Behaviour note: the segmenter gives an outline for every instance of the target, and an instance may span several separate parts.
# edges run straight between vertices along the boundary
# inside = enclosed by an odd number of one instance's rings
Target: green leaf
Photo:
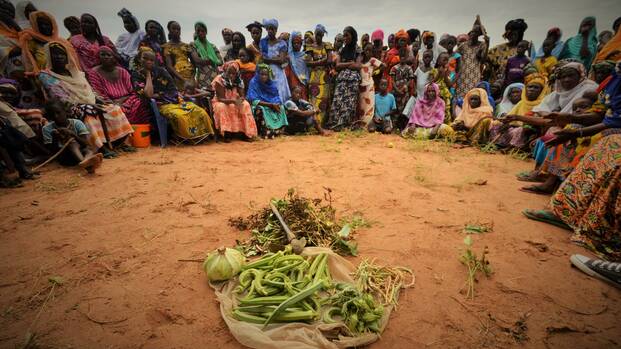
[[[473,243],[472,239],[469,235],[464,238],[464,243],[466,246],[471,247]]]
[[[345,239],[349,238],[349,236],[351,232],[351,227],[349,224],[345,224],[342,228],[338,233],[338,236]]]

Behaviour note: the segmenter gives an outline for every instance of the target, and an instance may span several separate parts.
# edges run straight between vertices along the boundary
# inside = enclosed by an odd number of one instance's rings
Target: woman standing
[[[212,104],[215,123],[215,127],[223,137],[225,142],[230,142],[231,135],[234,133],[242,133],[249,139],[256,137],[258,133],[256,125],[249,102],[244,97],[244,84],[240,76],[239,65],[234,61],[223,64],[224,72],[216,77],[212,83],[213,88],[216,94],[212,100]]]
[[[163,52],[167,70],[175,80],[175,84],[179,90],[183,89],[186,82],[194,79],[194,68],[190,61],[190,55],[191,49],[189,44],[182,42],[180,37],[181,33],[181,28],[178,22],[174,21],[170,21],[167,25],[169,41],[162,45]]]
[[[338,74],[336,78],[335,94],[332,104],[330,119],[328,124],[331,129],[339,131],[345,128],[349,128],[356,121],[359,92],[359,87],[361,80],[360,70],[361,66],[362,58],[356,44],[358,40],[356,29],[348,25],[343,31],[344,45],[340,52],[335,64]]]
[[[222,58],[217,47],[207,40],[207,26],[202,22],[196,22],[194,28],[195,28],[194,41],[192,45],[191,57],[195,67],[196,67],[196,80],[200,88],[210,88],[212,81],[218,74],[218,67],[222,65]]]
[[[262,35],[262,24],[256,21],[246,26],[246,29],[251,33],[252,42],[246,48],[253,53],[254,59],[254,63],[257,64],[260,62],[261,57],[260,42]]]
[[[156,57],[156,61],[159,66],[164,67],[165,65],[164,57],[162,47],[166,42],[166,36],[163,28],[160,23],[154,20],[148,20],[145,24],[145,30],[146,34],[143,39],[140,43],[139,47],[146,47],[151,49],[155,53]]]
[[[392,91],[393,87],[393,80],[391,76],[390,77],[390,72],[394,66],[396,66],[400,61],[399,54],[399,50],[403,48],[407,49],[409,40],[409,36],[405,30],[401,29],[394,36],[394,43],[395,43],[391,49],[389,49],[385,56],[384,64],[386,65],[386,69],[384,71],[384,77],[388,82],[388,92]],[[409,52],[408,57],[412,54]]]
[[[115,104],[97,103],[96,97],[83,72],[79,70],[77,62],[68,54],[68,50],[64,43],[59,41],[52,41],[45,45],[47,68],[38,74],[38,78],[48,97],[57,99],[72,104],[71,112],[73,117],[83,121],[87,126],[90,132],[90,143],[97,149],[103,149],[105,157],[113,157],[117,154],[104,148],[104,144],[108,144],[108,148],[113,149],[113,142],[120,142],[133,132],[131,126],[121,108]]]
[[[509,21],[505,26],[505,32],[502,37],[508,40],[508,42],[497,45],[489,50],[488,61],[490,65],[491,73],[489,77],[490,83],[504,80],[505,76],[506,65],[509,58],[515,56],[517,52],[517,46],[519,42],[523,40],[524,34],[528,27],[528,26],[523,19],[515,19]]]
[[[374,44],[368,43],[363,49],[363,56],[360,73],[361,75],[360,92],[358,110],[359,114],[357,119],[362,121],[366,125],[370,123],[374,115],[375,109],[375,92],[373,76],[375,70],[379,70],[380,74],[385,65],[381,61],[373,56],[373,52]]]
[[[597,38],[596,21],[595,17],[587,17],[582,20],[577,35],[567,40],[561,53],[559,59],[565,59],[569,58],[574,59],[582,63],[587,71],[589,71],[593,60],[597,52]]]
[[[102,35],[99,25],[95,17],[89,14],[83,14],[80,19],[82,34],[73,36],[71,37],[70,41],[77,53],[79,58],[82,71],[87,72],[94,67],[100,64],[99,57],[99,48],[102,46],[107,46],[114,52],[116,52],[116,48],[110,39],[106,36]]]
[[[246,47],[246,41],[244,35],[240,32],[234,32],[232,35],[231,44],[231,48],[227,52],[226,57],[225,55],[224,61],[227,62],[235,60],[239,58],[239,53],[240,49]]]
[[[305,59],[305,52],[302,51],[303,41],[301,32],[297,31],[293,31],[290,36],[290,39],[288,47],[289,64],[285,70],[289,86],[292,92],[293,88],[300,87],[301,99],[308,100],[308,91],[307,86],[310,79],[310,74]]]
[[[610,60],[615,62],[621,59],[621,17],[618,17],[613,24],[614,35],[599,51],[593,62],[594,64],[605,60]]]
[[[290,92],[286,76],[282,66],[286,63],[287,49],[287,44],[284,40],[277,39],[278,21],[274,19],[263,20],[263,27],[265,27],[267,31],[267,36],[260,41],[260,48],[263,62],[270,65],[273,75],[273,81],[278,89],[280,98],[283,103],[291,98]]]
[[[545,43],[549,42],[554,45],[551,52],[551,56],[557,58],[559,57],[564,46],[564,42],[562,40],[562,33],[561,29],[557,27],[552,27],[554,28],[549,29],[543,42]],[[535,63],[535,60],[545,56],[542,43],[539,49],[535,53],[534,48],[535,46],[531,47],[531,54],[530,52],[531,59],[531,63]]]
[[[140,43],[144,38],[145,32],[141,29],[137,19],[131,12],[124,8],[116,14],[121,17],[123,21],[124,27],[127,32],[120,34],[115,44],[123,64],[126,68],[130,67],[132,61],[137,54]]]
[[[99,60],[101,64],[92,68],[87,75],[88,80],[99,100],[107,104],[115,104],[120,106],[131,124],[145,124],[149,123],[151,114],[147,104],[134,92],[129,72],[118,65],[111,48],[102,45],[99,49]]]
[[[323,25],[317,24],[315,30],[314,43],[307,47],[306,63],[310,70],[309,91],[309,101],[318,112],[316,116],[320,124],[324,124],[328,118],[328,109],[331,98],[330,93],[330,79],[329,74],[331,62],[331,56],[333,48],[331,44],[323,41],[324,35],[328,33]]]
[[[259,64],[257,67],[257,72],[254,78],[250,82],[248,89],[247,98],[252,104],[252,110],[254,114],[259,133],[264,137],[272,137],[288,125],[287,117],[283,102],[280,98],[278,89],[273,77],[270,66],[266,64]]]
[[[482,65],[486,58],[487,50],[487,44],[478,40],[479,36],[483,35],[483,31],[480,25],[475,25],[472,30],[468,33],[469,40],[458,47],[458,52],[461,56],[461,62],[459,70],[456,91],[456,97],[462,97],[469,91],[476,86],[481,79],[482,75]]]
[[[156,56],[151,50],[144,50],[139,56],[141,63],[141,69],[132,72],[132,81],[135,89],[140,96],[149,99],[153,98],[157,101],[159,112],[168,119],[173,129],[176,136],[185,140],[202,141],[210,135],[214,135],[211,119],[205,110],[193,103],[182,101],[176,88],[173,80],[169,73],[163,68],[155,64]]]

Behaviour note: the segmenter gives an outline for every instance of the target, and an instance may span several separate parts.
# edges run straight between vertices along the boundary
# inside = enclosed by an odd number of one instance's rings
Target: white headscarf
[[[515,105],[510,101],[509,96],[512,90],[515,89],[523,90],[525,88],[523,83],[513,83],[508,86],[505,89],[501,103],[497,105],[496,110],[496,116],[502,116],[512,110]]]
[[[569,62],[560,69],[572,68],[578,71],[580,75],[580,82],[572,90],[563,90],[559,80],[556,81],[555,87],[555,91],[546,96],[540,104],[532,109],[533,112],[552,112],[571,113],[573,110],[573,102],[577,99],[582,97],[585,92],[595,90],[599,87],[595,82],[586,78],[586,72],[583,64],[578,62]]]

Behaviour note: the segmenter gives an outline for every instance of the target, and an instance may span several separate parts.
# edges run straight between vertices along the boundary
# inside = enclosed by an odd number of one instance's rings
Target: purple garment
[[[507,86],[513,83],[524,83],[524,74],[523,70],[526,65],[530,63],[529,58],[525,56],[523,57],[514,56],[508,59],[506,67],[505,78],[504,84]]]

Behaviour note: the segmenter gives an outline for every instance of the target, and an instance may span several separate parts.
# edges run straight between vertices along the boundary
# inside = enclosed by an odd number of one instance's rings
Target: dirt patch
[[[0,256],[0,348],[13,348],[24,343],[29,332],[35,336],[29,342],[43,348],[240,348],[220,317],[217,304],[197,261],[208,251],[249,237],[228,225],[230,217],[246,216],[292,187],[307,197],[322,197],[325,186],[332,189],[333,206],[344,216],[362,212],[371,225],[356,232],[360,257],[348,259],[356,263],[362,258],[377,258],[378,262],[410,266],[416,274],[416,287],[403,292],[399,306],[381,340],[371,348],[468,347],[576,347],[605,348],[621,346],[621,305],[618,291],[571,268],[568,257],[574,253],[590,254],[585,250],[570,243],[567,231],[524,219],[519,211],[525,208],[543,208],[549,199],[521,192],[513,174],[531,168],[533,164],[511,156],[483,153],[474,149],[457,149],[439,142],[407,141],[394,136],[346,134],[330,137],[289,137],[254,143],[211,144],[192,147],[152,148],[106,162],[95,177],[83,176],[76,170],[50,166],[39,181],[12,191],[0,191]],[[492,231],[471,235],[477,253],[487,246],[493,275],[476,283],[476,299],[468,301],[463,294],[467,271],[460,262],[466,225],[493,223]],[[50,276],[63,278],[50,297]]]

